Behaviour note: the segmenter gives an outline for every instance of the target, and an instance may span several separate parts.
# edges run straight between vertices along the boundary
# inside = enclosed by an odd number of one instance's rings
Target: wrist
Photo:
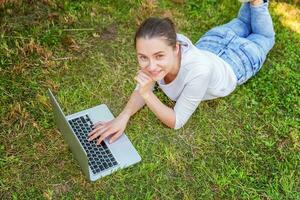
[[[131,115],[131,111],[129,110],[124,110],[118,115],[123,118],[124,118],[128,121],[130,119]]]
[[[146,92],[142,94],[141,95],[144,100],[148,98],[149,98],[150,94],[151,96],[152,91],[147,91],[149,92]]]

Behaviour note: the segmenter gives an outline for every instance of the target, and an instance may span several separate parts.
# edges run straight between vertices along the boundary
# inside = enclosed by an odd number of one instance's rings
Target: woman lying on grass
[[[98,144],[107,137],[111,136],[109,143],[114,142],[124,131],[131,116],[133,115],[146,104],[157,117],[166,125],[171,128],[179,129],[186,123],[201,101],[213,99],[226,96],[233,92],[237,85],[241,85],[258,72],[266,58],[267,54],[274,45],[274,38],[275,34],[273,28],[272,20],[268,10],[268,2],[261,0],[253,0],[249,2],[244,2],[239,11],[238,17],[224,25],[209,30],[194,46],[188,38],[180,34],[176,34],[174,26],[170,19],[149,18],[142,23],[136,33],[135,38],[135,44],[138,62],[141,67],[135,78],[137,82],[137,86],[123,111],[114,119],[108,122],[99,122],[95,124],[94,129],[89,135],[89,141],[99,137]],[[163,104],[156,96],[153,92],[155,81],[170,99],[176,101],[175,107],[171,108]]]

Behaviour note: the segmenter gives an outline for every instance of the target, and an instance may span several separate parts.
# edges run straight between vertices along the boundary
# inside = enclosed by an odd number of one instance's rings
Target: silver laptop
[[[108,121],[114,118],[112,114],[106,105],[102,104],[89,109],[84,110],[71,115],[65,116],[57,101],[52,93],[48,88],[48,92],[53,109],[55,120],[60,131],[65,139],[87,178],[92,181],[94,181],[119,169],[127,167],[141,161],[141,157],[136,150],[126,135],[123,133],[121,137],[110,145],[107,137],[100,145],[96,145],[96,140],[90,141],[87,140],[87,135],[92,129],[93,124],[99,121]]]

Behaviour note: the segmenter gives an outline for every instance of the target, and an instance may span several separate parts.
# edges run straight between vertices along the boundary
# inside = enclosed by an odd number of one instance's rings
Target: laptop
[[[70,148],[74,156],[78,162],[88,180],[93,181],[110,174],[119,169],[125,168],[141,161],[141,157],[140,156],[124,132],[113,144],[109,144],[109,138],[106,138],[100,145],[96,145],[96,139],[92,141],[88,141],[88,134],[92,129],[93,124],[99,121],[111,121],[114,117],[107,106],[103,104],[66,116],[64,114],[61,108],[50,89],[48,89],[48,94],[50,99],[54,114],[55,121],[59,129]]]

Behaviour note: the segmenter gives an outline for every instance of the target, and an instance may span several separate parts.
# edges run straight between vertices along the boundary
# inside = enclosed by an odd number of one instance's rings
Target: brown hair
[[[147,19],[140,25],[135,34],[134,42],[135,48],[136,46],[136,42],[138,38],[145,38],[150,39],[156,37],[162,37],[166,40],[168,45],[174,47],[175,49],[176,43],[176,32],[174,24],[169,18],[163,18],[151,17]]]

